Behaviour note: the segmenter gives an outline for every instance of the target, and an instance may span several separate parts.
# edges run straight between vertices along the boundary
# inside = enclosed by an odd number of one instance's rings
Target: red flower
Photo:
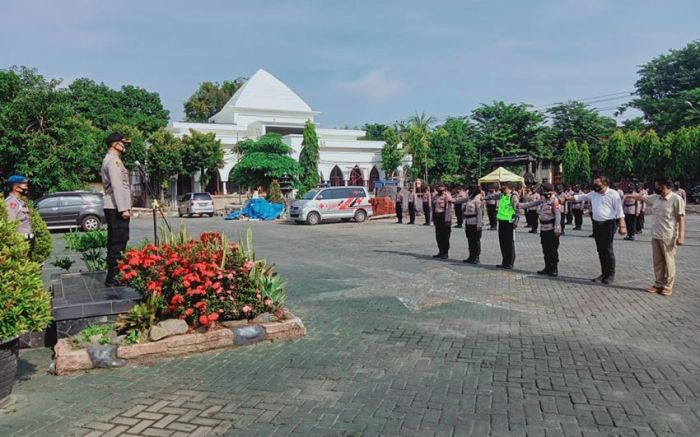
[[[200,324],[205,326],[209,324],[210,323],[210,319],[205,315],[201,315],[198,320]]]
[[[182,295],[176,294],[172,297],[171,302],[171,304],[174,305],[179,305],[184,303],[185,301],[184,297]]]
[[[185,315],[188,316],[192,315],[194,313],[194,309],[192,308],[187,308],[185,311]]]
[[[219,318],[219,314],[217,313],[212,313],[208,315],[208,317],[209,321],[213,322],[218,320]]]

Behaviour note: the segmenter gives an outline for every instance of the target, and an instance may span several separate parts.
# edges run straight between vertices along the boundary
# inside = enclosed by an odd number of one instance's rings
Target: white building
[[[188,134],[190,129],[204,133],[213,132],[223,145],[225,164],[219,171],[215,190],[225,194],[235,187],[229,184],[229,175],[239,158],[233,149],[236,143],[245,139],[256,139],[267,133],[279,133],[285,143],[293,149],[292,157],[298,160],[303,138],[302,134],[305,122],[313,119],[319,112],[313,110],[295,93],[278,79],[261,68],[234,94],[221,111],[210,118],[208,123],[173,122],[170,129],[176,137],[181,137]],[[340,129],[325,129],[317,127],[320,151],[319,170],[321,180],[332,185],[364,185],[371,190],[375,181],[384,177],[384,173],[381,169],[381,149],[384,142],[359,140],[366,133],[362,130]],[[406,158],[405,166],[410,164],[410,158]]]

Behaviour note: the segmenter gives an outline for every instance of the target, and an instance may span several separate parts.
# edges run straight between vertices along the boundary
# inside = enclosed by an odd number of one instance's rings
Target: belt
[[[463,217],[468,218],[475,218],[478,216],[475,214],[473,215],[466,215]]]
[[[545,220],[547,221],[540,220],[540,224],[546,225],[547,224],[551,224],[555,223],[555,219],[550,219],[552,220]]]
[[[593,220],[593,223],[596,224],[601,224],[610,222],[614,222],[617,220],[615,219],[608,219],[610,220],[605,220],[601,221]]]

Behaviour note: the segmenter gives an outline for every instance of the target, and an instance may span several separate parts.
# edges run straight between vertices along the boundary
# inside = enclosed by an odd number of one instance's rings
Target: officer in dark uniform
[[[126,147],[132,142],[119,133],[113,133],[107,137],[106,141],[109,149],[103,161],[101,171],[102,182],[104,187],[104,210],[108,228],[107,259],[107,274],[104,285],[111,286],[118,285],[115,278],[118,271],[118,261],[125,250],[129,237],[130,212],[132,207],[129,171],[125,167],[121,159],[122,154],[126,151]]]
[[[29,179],[21,175],[13,175],[8,178],[7,183],[10,188],[10,192],[5,199],[5,204],[9,221],[19,221],[18,231],[26,239],[30,246],[30,252],[33,250],[35,238],[33,232],[28,207],[23,198],[28,192]]]

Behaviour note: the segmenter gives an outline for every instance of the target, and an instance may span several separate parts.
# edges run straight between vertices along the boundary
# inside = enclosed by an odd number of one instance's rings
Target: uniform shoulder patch
[[[16,201],[15,202],[14,200],[10,202],[8,206],[11,209],[16,209],[18,205]]]
[[[122,164],[121,160],[117,159],[116,158],[115,163],[117,166],[121,166]]]

